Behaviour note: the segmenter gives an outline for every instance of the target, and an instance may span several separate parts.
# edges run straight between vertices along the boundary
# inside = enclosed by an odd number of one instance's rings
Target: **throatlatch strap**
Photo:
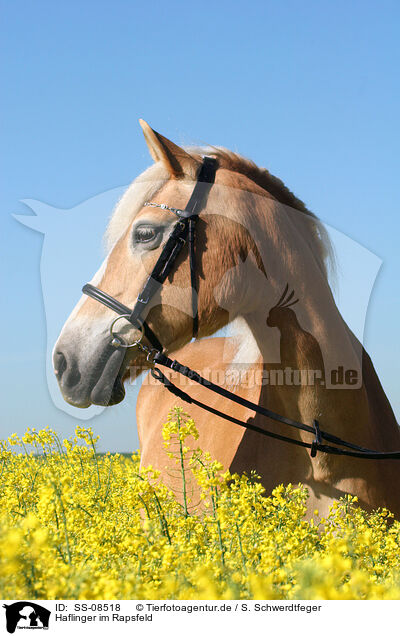
[[[196,277],[195,231],[197,219],[200,212],[206,203],[209,192],[215,180],[217,162],[215,158],[208,157],[204,157],[203,162],[198,178],[198,180],[185,210],[191,215],[189,219],[188,242],[189,251],[190,273],[192,292],[192,312],[193,316],[192,331],[193,338],[197,338],[199,325],[198,312],[198,287]],[[208,183],[208,188],[203,185]]]
[[[192,293],[192,313],[193,317],[192,328],[192,337],[196,338],[198,334],[198,328],[199,324],[198,317],[198,296],[196,276],[195,246],[194,242],[195,240],[195,226],[197,217],[191,217],[189,220],[189,252],[190,274]]]

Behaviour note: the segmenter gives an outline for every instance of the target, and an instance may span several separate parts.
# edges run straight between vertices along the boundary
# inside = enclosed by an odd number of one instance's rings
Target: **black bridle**
[[[198,336],[198,310],[195,253],[195,227],[198,216],[205,205],[208,194],[214,182],[217,168],[216,158],[204,157],[195,186],[185,209],[181,210],[162,204],[146,203],[148,205],[168,210],[175,214],[178,218],[151,273],[137,299],[133,309],[131,309],[100,289],[90,284],[83,285],[82,292],[120,315],[112,322],[110,330],[112,338],[111,344],[115,347],[137,347],[147,355],[147,360],[152,366],[151,372],[154,378],[161,383],[173,394],[186,402],[194,404],[211,413],[252,431],[286,442],[310,449],[311,457],[315,457],[317,452],[368,459],[400,459],[400,451],[390,452],[382,452],[370,450],[345,441],[320,429],[318,420],[314,420],[312,426],[288,418],[247,400],[204,378],[195,371],[170,358],[163,353],[163,347],[158,338],[143,317],[145,311],[150,301],[164,283],[185,243],[188,241],[191,285],[192,289],[193,337]],[[314,434],[314,440],[309,443],[266,430],[248,421],[245,422],[220,411],[193,398],[176,386],[155,365],[165,366],[233,402],[275,421]],[[142,332],[140,338],[130,345],[126,344],[120,335],[113,334],[113,326],[122,317]],[[149,341],[151,348],[141,342],[143,335]],[[333,443],[337,446],[324,444],[323,440]]]
[[[216,159],[209,157],[204,157],[197,181],[185,210],[181,210],[164,205],[150,204],[173,212],[178,218],[151,273],[138,297],[132,310],[111,296],[91,284],[84,285],[82,292],[105,305],[123,317],[135,327],[139,329],[155,350],[160,352],[163,348],[157,336],[143,318],[143,314],[150,301],[165,281],[171,270],[181,250],[187,241],[189,246],[190,274],[191,280],[193,321],[192,334],[195,339],[198,334],[198,308],[196,288],[196,271],[194,241],[196,220],[206,201],[208,193],[215,179],[217,164]],[[117,347],[126,346],[121,339],[113,334],[112,344]],[[139,341],[129,346],[136,346]]]

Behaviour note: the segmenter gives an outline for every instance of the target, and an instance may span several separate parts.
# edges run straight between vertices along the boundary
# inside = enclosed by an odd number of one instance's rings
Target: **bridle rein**
[[[329,454],[342,455],[367,459],[400,459],[400,451],[382,452],[367,449],[343,440],[320,429],[318,420],[314,419],[312,426],[288,418],[247,400],[201,376],[195,371],[170,358],[163,353],[163,347],[159,339],[146,321],[143,315],[151,300],[166,280],[183,246],[188,242],[191,285],[192,289],[193,337],[198,336],[198,309],[195,252],[195,230],[197,218],[204,207],[210,190],[214,182],[217,168],[217,159],[205,155],[194,188],[184,211],[170,206],[146,201],[145,206],[156,207],[169,211],[178,217],[155,265],[132,309],[98,288],[86,283],[82,289],[83,293],[119,314],[110,325],[111,345],[117,348],[127,348],[136,347],[146,354],[153,377],[179,398],[238,425],[266,436],[310,449],[311,457],[315,457],[318,451]],[[245,422],[218,410],[192,397],[172,383],[155,365],[165,366],[227,399],[266,417],[297,429],[312,433],[315,439],[310,443],[266,430],[248,421]],[[114,326],[122,317],[141,332],[140,337],[131,344],[127,344],[121,335],[114,333]],[[142,342],[143,336],[150,343],[151,348]],[[323,440],[336,445],[324,444]]]

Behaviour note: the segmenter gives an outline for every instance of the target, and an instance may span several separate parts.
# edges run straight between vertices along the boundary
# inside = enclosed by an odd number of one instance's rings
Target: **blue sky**
[[[151,162],[137,122],[140,116],[177,143],[211,143],[237,150],[280,177],[321,219],[383,260],[368,308],[364,342],[399,418],[400,413],[398,324],[399,304],[398,274],[399,256],[399,112],[400,90],[398,72],[400,3],[393,1],[293,1],[217,2],[212,6],[193,2],[59,1],[1,2],[1,131],[3,152],[1,157],[2,279],[2,347],[0,379],[5,392],[2,403],[2,435],[48,425],[67,435],[78,421],[52,403],[46,379],[46,316],[42,297],[40,263],[43,235],[20,225],[11,215],[31,213],[21,199],[39,200],[55,208],[69,210],[98,195],[127,184]],[[134,410],[135,396],[133,391],[123,403],[90,421],[102,436],[102,449],[127,450],[137,447]],[[101,235],[113,201],[111,194],[99,207],[98,221],[84,229],[92,239],[82,271],[82,284],[99,263]],[[50,285],[54,297],[59,275],[69,258],[79,271],[79,253],[71,247],[54,255]],[[353,292],[357,304],[363,267],[359,268]]]

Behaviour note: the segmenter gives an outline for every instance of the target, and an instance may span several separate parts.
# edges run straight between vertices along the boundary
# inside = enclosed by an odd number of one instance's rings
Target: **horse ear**
[[[144,134],[151,156],[155,162],[161,161],[170,173],[172,177],[177,178],[183,177],[186,174],[195,178],[200,162],[190,155],[184,150],[154,130],[143,120],[139,118],[139,122]]]

